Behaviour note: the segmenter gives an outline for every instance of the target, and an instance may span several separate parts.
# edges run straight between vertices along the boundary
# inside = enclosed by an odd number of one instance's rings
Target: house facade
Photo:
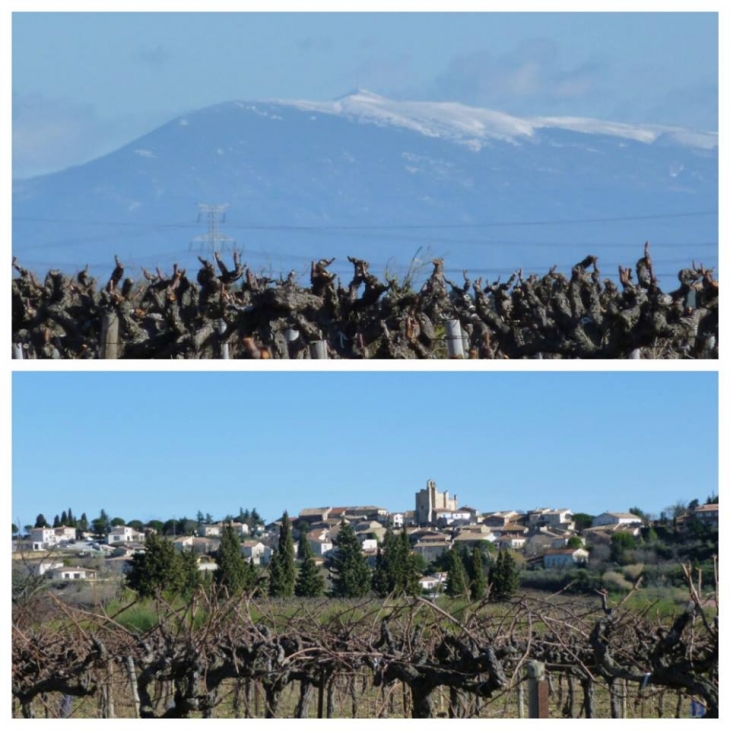
[[[613,525],[629,525],[633,524],[640,525],[642,524],[642,519],[636,515],[631,513],[611,512],[605,512],[595,516],[592,522],[592,527],[597,527]]]
[[[126,526],[118,526],[111,529],[107,537],[107,545],[116,545],[129,542],[144,542],[145,538],[145,533],[134,530],[134,528]]]
[[[60,567],[49,570],[46,574],[50,580],[55,581],[93,580],[97,578],[97,570],[80,567]]]
[[[273,553],[271,548],[258,541],[244,541],[241,546],[241,552],[244,557],[252,561],[254,565],[267,565],[269,562]]]
[[[45,551],[76,539],[76,529],[72,527],[61,526],[56,528],[47,527],[45,528],[32,528],[29,533],[32,551]]]
[[[568,568],[586,564],[588,560],[589,552],[582,548],[573,549],[567,548],[568,549],[550,550],[546,551],[543,557],[543,564],[545,568]]]

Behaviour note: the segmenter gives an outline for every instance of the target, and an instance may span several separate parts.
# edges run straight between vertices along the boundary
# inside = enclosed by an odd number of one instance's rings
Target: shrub
[[[608,571],[602,575],[602,582],[605,588],[610,591],[627,591],[632,588],[632,584],[628,581],[619,573],[615,571]]]

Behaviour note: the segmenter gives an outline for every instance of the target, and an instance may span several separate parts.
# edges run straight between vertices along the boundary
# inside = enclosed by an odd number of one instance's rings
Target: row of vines
[[[552,270],[542,276],[517,271],[506,281],[471,280],[465,270],[462,283],[448,279],[441,259],[434,260],[432,272],[419,289],[411,273],[401,280],[386,274],[383,280],[373,274],[366,261],[350,257],[354,276],[345,284],[329,270],[334,258],[311,263],[309,285],[301,285],[294,275],[276,280],[255,274],[234,252],[232,268],[216,253],[214,262],[200,258],[201,267],[194,278],[175,264],[171,272],[142,270],[143,281],[134,282],[118,257],[110,278],[101,285],[85,270],[72,275],[50,270],[42,282],[15,260],[12,286],[12,337],[15,357],[31,358],[313,358],[436,358],[452,356],[482,359],[509,358],[715,358],[718,354],[718,285],[712,271],[694,263],[678,272],[675,289],[663,290],[656,277],[647,244],[634,269],[618,267],[618,284],[602,276],[595,255],[575,264],[569,277]],[[457,336],[462,344],[455,355],[447,341]],[[447,334],[445,323],[453,323],[458,334]]]
[[[543,599],[522,597],[507,604],[479,603],[448,610],[422,598],[334,602],[316,600],[279,601],[248,596],[227,598],[200,592],[179,607],[158,599],[155,618],[147,628],[133,627],[123,619],[134,605],[109,614],[100,609],[82,610],[56,602],[52,616],[41,622],[32,619],[28,607],[16,612],[13,624],[13,715],[25,717],[413,717],[516,717],[525,715],[524,692],[536,665],[544,673],[550,717],[684,717],[700,706],[706,717],[718,717],[718,631],[716,599],[701,599],[690,582],[689,602],[679,614],[661,619],[647,610],[639,612],[602,600],[556,596]]]

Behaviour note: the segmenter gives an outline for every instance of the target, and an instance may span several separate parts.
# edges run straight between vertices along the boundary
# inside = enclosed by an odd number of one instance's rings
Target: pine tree
[[[296,580],[296,570],[291,525],[286,510],[282,517],[282,524],[279,535],[278,546],[270,562],[269,569],[269,596],[274,597],[293,597]]]
[[[227,523],[222,530],[219,548],[215,555],[217,566],[213,576],[217,585],[226,587],[231,595],[251,589],[255,580],[255,573],[252,567],[244,558],[241,552],[241,545],[237,534],[231,525]]]
[[[160,591],[180,591],[183,586],[181,563],[172,543],[154,534],[150,534],[146,540],[144,553],[135,553],[132,557],[132,568],[126,579],[129,587],[138,592],[141,597],[149,597],[157,595]]]
[[[338,597],[362,597],[368,594],[370,587],[370,571],[356,536],[352,528],[343,521],[335,541],[336,549],[330,561],[330,570],[333,575],[332,586],[332,595]]]
[[[302,563],[297,578],[295,586],[295,595],[299,597],[318,597],[322,596],[324,592],[325,582],[324,576],[314,560],[314,555],[310,544],[306,537],[306,531],[301,531],[298,546],[298,555]]]
[[[516,592],[519,586],[519,575],[517,566],[511,551],[502,548],[499,552],[496,562],[489,571],[490,598],[495,601],[500,602],[509,600]]]
[[[445,589],[446,594],[452,597],[465,596],[468,589],[468,581],[464,564],[460,552],[458,548],[452,548],[448,554],[448,560],[447,577]]]

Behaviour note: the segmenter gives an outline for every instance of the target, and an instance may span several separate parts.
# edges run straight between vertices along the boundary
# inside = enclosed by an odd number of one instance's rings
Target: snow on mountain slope
[[[453,140],[478,149],[491,139],[516,143],[534,137],[536,130],[548,128],[619,137],[650,144],[663,135],[670,137],[678,144],[709,149],[717,147],[717,134],[659,125],[634,125],[577,117],[542,117],[520,118],[496,111],[447,102],[394,101],[365,90],[359,90],[338,100],[326,102],[273,100],[268,102],[302,110],[345,117],[383,126],[389,125],[403,127],[427,136]],[[241,103],[245,109],[252,105]]]

